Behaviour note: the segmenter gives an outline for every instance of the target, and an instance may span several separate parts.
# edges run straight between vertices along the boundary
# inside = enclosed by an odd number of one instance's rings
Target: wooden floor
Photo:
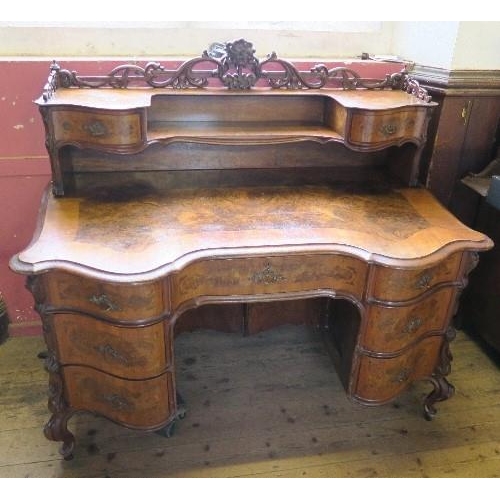
[[[196,332],[182,335],[176,342],[179,388],[189,408],[186,418],[178,423],[174,436],[169,439],[152,434],[124,429],[102,418],[87,414],[75,415],[69,425],[77,438],[76,458],[66,462],[58,455],[58,444],[44,439],[42,428],[49,415],[46,406],[47,377],[37,353],[44,348],[40,337],[10,338],[0,348],[0,477],[370,477],[500,477],[500,363],[461,331],[452,346],[455,359],[449,380],[457,387],[455,397],[438,405],[438,416],[430,423],[422,417],[421,399],[431,388],[429,384],[417,385],[395,402],[383,407],[367,408],[348,401],[317,334],[300,327],[284,327],[253,337],[240,337],[212,332]]]

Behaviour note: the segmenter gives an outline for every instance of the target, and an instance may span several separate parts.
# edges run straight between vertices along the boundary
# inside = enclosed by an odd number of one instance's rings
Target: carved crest
[[[80,76],[74,71],[63,69],[54,61],[50,68],[50,72],[47,83],[44,88],[43,99],[47,102],[58,88],[83,87],[94,88],[106,87],[117,88],[124,88],[146,86],[157,88],[171,87],[177,89],[208,87],[211,80],[229,89],[245,90],[252,88],[258,83],[277,89],[318,89],[326,86],[352,90],[360,88],[371,89],[401,89],[429,103],[430,99],[426,90],[404,72],[388,75],[383,79],[363,78],[351,69],[344,67],[327,68],[325,64],[317,64],[308,71],[300,71],[291,62],[278,58],[275,52],[260,60],[255,56],[253,44],[243,39],[223,43],[215,42],[198,57],[188,60],[175,69],[168,69],[158,62],[149,62],[143,67],[132,64],[120,65],[104,76]]]

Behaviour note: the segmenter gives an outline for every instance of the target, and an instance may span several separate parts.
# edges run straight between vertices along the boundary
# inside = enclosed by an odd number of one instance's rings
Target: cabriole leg
[[[73,452],[75,444],[75,439],[73,434],[68,430],[67,425],[69,419],[73,413],[70,412],[63,414],[58,413],[51,416],[44,428],[44,434],[47,439],[54,441],[62,441],[63,443],[59,451],[65,460],[71,460],[73,457]]]
[[[425,398],[424,403],[424,415],[427,420],[432,420],[437,412],[433,404],[437,402],[443,401],[449,398],[454,394],[455,390],[454,386],[448,382],[444,376],[439,376],[437,377],[433,377],[429,379],[434,387],[433,391]]]

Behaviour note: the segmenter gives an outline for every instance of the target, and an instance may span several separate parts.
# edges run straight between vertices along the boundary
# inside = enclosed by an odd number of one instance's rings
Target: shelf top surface
[[[120,110],[150,107],[154,96],[189,98],[201,98],[209,96],[225,99],[233,97],[256,98],[260,99],[270,96],[281,98],[314,98],[323,97],[331,99],[348,108],[357,108],[371,110],[396,109],[409,106],[426,107],[434,107],[436,103],[428,103],[402,90],[378,89],[362,89],[350,90],[322,88],[317,90],[313,89],[299,90],[275,90],[255,88],[250,90],[235,90],[222,88],[192,89],[158,89],[142,88],[110,89],[62,88],[57,90],[47,103],[40,99],[35,102],[41,106],[77,106],[100,109]]]
[[[393,190],[360,188],[350,185],[336,188],[321,186],[176,189],[165,193],[155,193],[153,189],[130,186],[98,192],[92,197],[56,198],[47,189],[37,233],[31,245],[17,256],[18,270],[28,272],[41,272],[48,269],[67,268],[84,273],[121,277],[139,274],[139,279],[147,279],[174,271],[197,259],[222,257],[337,252],[346,253],[367,261],[404,267],[414,267],[439,261],[446,254],[459,250],[487,250],[492,242],[483,235],[464,226],[440,205],[427,190],[415,188]]]

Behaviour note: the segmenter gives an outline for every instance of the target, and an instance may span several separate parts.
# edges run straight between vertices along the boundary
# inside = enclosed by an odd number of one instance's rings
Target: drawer
[[[413,348],[400,356],[394,358],[384,359],[365,356],[361,356],[359,362],[359,368],[353,396],[368,403],[377,404],[385,403],[394,398],[413,382],[432,375],[439,362],[441,345],[444,340],[442,336],[435,336],[423,340]]]
[[[370,294],[373,298],[380,300],[392,301],[402,301],[411,299],[417,297],[429,289],[442,283],[448,283],[456,281],[459,277],[460,266],[462,253],[455,253],[436,265],[414,269],[396,269],[388,267],[376,266]]]
[[[70,364],[87,365],[120,377],[136,379],[153,377],[164,371],[171,364],[171,353],[170,344],[166,345],[165,329],[169,327],[162,322],[147,327],[137,328],[118,327],[89,317],[72,314],[56,314],[51,317],[53,331],[56,339],[59,362],[66,365]]]
[[[172,416],[175,410],[175,402],[172,377],[169,371],[155,378],[146,380],[124,380],[89,368],[77,366],[67,366],[62,369],[64,379],[66,400],[72,409],[85,410],[98,413],[116,422],[135,428],[152,428],[160,426]]]
[[[440,289],[417,303],[410,306],[398,307],[391,307],[376,305],[370,305],[367,310],[367,318],[365,332],[361,340],[362,347],[375,352],[393,352],[398,351],[425,334],[432,331],[440,331],[446,328],[448,323],[450,309],[454,306],[455,289],[449,287]]]
[[[109,111],[95,110],[65,109],[52,110],[52,119],[54,138],[57,143],[75,143],[87,146],[108,147],[121,149],[136,148],[143,143],[142,114],[140,110]]]
[[[164,312],[163,287],[160,281],[147,283],[127,284],[102,282],[63,272],[51,272],[44,276],[46,291],[47,305],[51,308],[66,310],[78,311],[107,319],[126,321],[136,321],[145,320],[156,317]]]
[[[368,111],[362,110],[352,113],[351,125],[348,136],[348,142],[353,145],[371,147],[382,147],[408,140],[421,141],[424,135],[427,113],[426,108],[406,108],[400,110],[382,111]]]
[[[348,294],[361,299],[367,271],[367,264],[357,258],[341,255],[309,255],[285,256],[216,259],[196,262],[172,276],[172,306],[174,310],[180,304],[190,299],[201,296],[256,295],[274,293],[304,292],[325,289],[335,290],[339,295]]]

